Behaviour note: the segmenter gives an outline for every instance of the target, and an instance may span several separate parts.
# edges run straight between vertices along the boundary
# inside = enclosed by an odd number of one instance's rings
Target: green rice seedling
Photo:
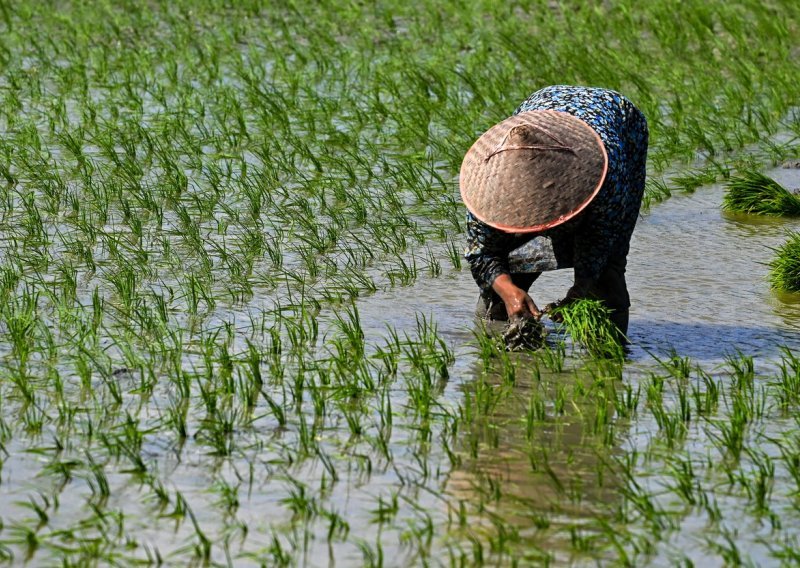
[[[610,310],[603,305],[599,300],[581,299],[553,309],[552,314],[560,319],[563,326],[569,333],[575,343],[585,348],[591,356],[601,358],[620,359],[624,358],[624,350],[620,342],[622,338],[619,331],[610,319]]]
[[[745,414],[741,412],[735,412],[730,416],[715,422],[718,432],[707,431],[708,433],[723,456],[727,458],[733,463],[737,463],[744,448],[747,425],[747,418]]]
[[[447,254],[452,266],[454,270],[461,270],[463,261],[462,259],[463,253],[457,244],[451,240],[447,244]]]
[[[672,186],[680,189],[687,193],[692,193],[702,186],[711,184],[717,181],[718,173],[712,168],[708,168],[684,172],[680,175],[674,176],[669,179]]]
[[[800,438],[795,434],[781,439],[775,439],[771,440],[780,451],[782,464],[788,472],[794,484],[794,487],[791,493],[795,498],[800,494]]]
[[[692,386],[691,395],[695,403],[695,412],[700,416],[711,416],[716,413],[718,406],[720,393],[720,389],[718,385],[710,375],[698,368],[698,378]],[[702,379],[702,385],[699,383]]]
[[[647,383],[647,403],[649,407],[657,407],[662,408],[664,403],[664,389],[665,379],[661,376],[650,372]]]
[[[671,350],[670,357],[665,366],[670,372],[672,375],[681,380],[687,379],[691,376],[692,366],[691,359],[688,357],[681,357],[673,350]]]
[[[744,555],[740,549],[739,542],[740,536],[737,530],[730,530],[723,527],[720,531],[721,540],[716,540],[711,536],[705,536],[706,543],[709,549],[719,555],[722,560],[724,565],[733,566],[740,566],[750,564],[749,559]]]
[[[486,323],[481,321],[473,333],[475,340],[476,350],[476,354],[480,359],[483,364],[482,368],[484,372],[489,371],[493,364],[493,359],[497,358],[499,354],[505,347],[501,337],[496,334],[492,334],[490,330],[487,328]]]
[[[467,398],[471,400],[479,416],[490,416],[509,391],[508,385],[496,385],[487,377],[482,377],[476,380]]]
[[[439,277],[442,272],[441,265],[439,261],[433,251],[428,247],[426,251],[425,266],[427,267],[428,275],[433,278]]]
[[[745,170],[727,181],[725,194],[722,205],[724,210],[736,213],[742,213],[778,216],[800,216],[800,195],[791,192],[769,176],[754,170]]]
[[[652,358],[665,370],[673,377],[679,380],[686,380],[691,376],[692,370],[692,360],[688,357],[681,357],[672,347],[668,352],[669,358],[663,359],[653,353],[649,353]]]
[[[379,524],[383,524],[394,519],[398,515],[399,509],[398,494],[393,492],[385,502],[383,496],[384,495],[379,495],[377,501],[377,507],[371,511],[374,521]]]
[[[85,453],[88,464],[86,474],[86,481],[92,492],[92,504],[101,508],[106,503],[110,495],[110,487],[107,476],[104,471],[102,465],[96,462],[89,452]]]
[[[546,407],[544,399],[540,395],[538,388],[532,388],[525,417],[526,431],[526,438],[530,441],[535,433],[536,425],[542,422],[546,419]]]
[[[416,260],[412,257],[408,263],[400,254],[397,253],[396,260],[399,264],[399,268],[388,270],[386,274],[389,279],[392,286],[400,285],[401,286],[407,286],[412,284],[416,279],[418,275],[418,270]]]
[[[752,356],[745,355],[741,351],[737,351],[736,354],[728,354],[725,358],[727,366],[731,369],[734,382],[733,387],[740,391],[746,391],[750,392],[754,389],[755,374],[754,361]]]
[[[787,537],[780,542],[772,542],[768,543],[768,548],[770,552],[770,557],[785,564],[795,564],[800,563],[800,544],[796,537]]]
[[[670,411],[664,408],[663,405],[656,405],[651,407],[651,411],[661,433],[665,436],[667,446],[671,449],[675,448],[676,444],[685,440],[688,431],[684,414],[680,408]]]
[[[759,385],[758,388],[752,388],[745,390],[740,390],[736,389],[730,394],[731,401],[730,405],[733,412],[742,414],[748,422],[764,420],[767,410],[767,392],[763,385]]]
[[[747,471],[741,470],[737,480],[744,487],[757,515],[766,515],[770,513],[769,503],[773,492],[775,475],[775,466],[771,457],[763,451],[746,448],[745,452],[753,468]]]
[[[638,408],[641,391],[641,386],[637,385],[635,391],[632,384],[627,383],[623,385],[623,389],[615,391],[614,403],[615,401],[615,410],[618,416],[622,418],[631,418],[636,415]]]
[[[796,139],[780,143],[768,139],[759,142],[759,149],[769,158],[771,165],[778,166],[788,160],[798,158],[798,151]]]
[[[0,310],[6,327],[6,332],[12,346],[12,350],[18,361],[20,368],[24,369],[30,355],[34,348],[35,331],[39,318],[37,312],[38,292],[26,289],[21,296],[17,296]]]
[[[682,382],[677,383],[678,405],[678,409],[681,420],[685,423],[689,423],[692,417],[691,412],[691,405],[689,395],[689,390],[686,384]]]
[[[697,506],[703,498],[703,491],[699,479],[698,479],[691,459],[683,459],[677,456],[670,459],[669,468],[670,473],[676,484],[670,489],[682,498],[689,506]]]
[[[788,347],[783,346],[780,367],[780,378],[773,383],[777,392],[777,399],[780,405],[786,409],[792,404],[797,404],[800,400],[800,360]]]
[[[380,538],[380,532],[374,547],[365,540],[360,538],[355,542],[362,555],[362,565],[371,568],[378,568],[384,566],[384,553],[382,544]]]
[[[355,304],[350,307],[346,307],[344,311],[344,315],[340,312],[336,312],[336,326],[344,342],[344,352],[339,355],[357,360],[364,358],[365,353],[365,348],[364,333],[361,326],[359,312]]]
[[[566,345],[564,341],[559,339],[552,345],[547,341],[543,344],[541,348],[535,351],[535,357],[543,363],[546,368],[553,372],[558,373],[563,372],[566,355]]]
[[[650,210],[653,205],[663,201],[671,196],[671,191],[667,183],[662,180],[658,180],[648,179],[645,185],[645,189],[642,204],[642,210],[646,212]]]
[[[240,484],[233,484],[222,478],[216,480],[210,489],[218,495],[218,499],[217,504],[224,510],[227,515],[234,515],[240,506],[241,503],[239,494]]]
[[[769,263],[769,280],[770,284],[773,289],[780,290],[793,293],[800,292],[800,232],[790,231],[787,235],[787,241],[775,250],[775,255]]]

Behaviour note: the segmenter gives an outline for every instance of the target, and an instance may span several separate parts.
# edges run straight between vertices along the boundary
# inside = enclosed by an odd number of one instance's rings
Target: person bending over
[[[613,90],[571,86],[551,86],[533,93],[510,117],[487,130],[473,145],[463,159],[459,182],[462,199],[468,209],[466,259],[480,291],[477,315],[498,321],[518,316],[541,317],[541,312],[528,291],[541,272],[573,267],[575,280],[562,300],[548,307],[560,306],[580,298],[599,299],[611,312],[611,318],[623,337],[627,334],[630,300],[625,280],[627,256],[644,191],[648,134],[646,118],[628,99]]]

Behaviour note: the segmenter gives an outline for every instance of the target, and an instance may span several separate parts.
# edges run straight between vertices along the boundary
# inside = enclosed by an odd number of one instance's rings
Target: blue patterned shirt
[[[558,268],[573,266],[576,281],[593,282],[599,278],[610,258],[627,256],[631,236],[636,222],[644,190],[648,129],[644,116],[630,101],[618,93],[607,89],[569,86],[551,86],[535,92],[517,108],[514,114],[534,110],[555,110],[569,113],[581,119],[595,130],[605,145],[608,157],[608,170],[602,187],[590,204],[579,215],[563,224],[538,234],[511,234],[489,226],[475,218],[470,212],[467,216],[467,246],[465,257],[470,265],[473,276],[483,293],[488,294],[497,275],[510,273],[508,258],[509,253],[539,235],[551,237],[554,249],[569,252],[567,262],[560,258]]]

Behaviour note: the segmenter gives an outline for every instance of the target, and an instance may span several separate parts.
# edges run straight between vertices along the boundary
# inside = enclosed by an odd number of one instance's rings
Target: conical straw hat
[[[463,160],[460,172],[460,188],[462,199],[474,216],[489,225],[507,232],[520,233],[539,232],[565,222],[581,212],[599,192],[605,178],[608,160],[605,148],[597,133],[587,124],[571,114],[549,110],[522,112],[493,126],[474,143]]]

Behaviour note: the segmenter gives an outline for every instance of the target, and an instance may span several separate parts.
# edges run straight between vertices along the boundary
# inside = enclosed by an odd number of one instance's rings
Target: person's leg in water
[[[588,292],[588,297],[601,300],[605,306],[611,310],[610,318],[619,332],[619,341],[624,344],[628,343],[627,337],[629,318],[630,298],[626,283],[625,276],[627,260],[625,256],[611,258],[595,284]]]
[[[506,307],[499,295],[491,289],[485,297],[482,293],[479,297],[476,309],[476,316],[483,319],[498,321],[508,321],[508,316]],[[527,292],[541,273],[515,273],[511,275],[513,283],[518,287]]]
[[[628,344],[627,335],[629,316],[630,299],[625,279],[625,275],[627,260],[624,255],[611,258],[596,282],[586,289],[577,290],[573,286],[567,298],[546,306],[547,312],[581,298],[600,300],[610,311],[610,319],[618,331],[618,341],[623,344]],[[560,321],[560,317],[556,316],[556,321]]]

